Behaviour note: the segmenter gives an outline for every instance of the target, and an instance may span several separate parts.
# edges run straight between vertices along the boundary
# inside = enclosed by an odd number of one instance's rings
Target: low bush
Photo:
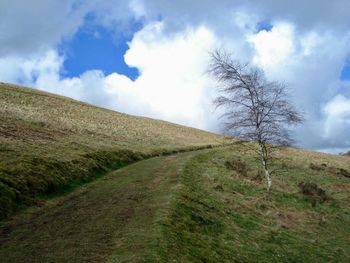
[[[317,202],[322,203],[329,199],[331,199],[327,196],[326,191],[319,187],[318,186],[317,184],[309,182],[300,182],[298,185],[299,188],[301,193],[302,194],[310,201],[313,207],[317,205],[316,204]]]
[[[337,172],[337,174],[345,177],[350,178],[350,172],[349,171],[342,168],[339,168]]]
[[[225,162],[225,166],[229,169],[234,171],[241,175],[246,176],[247,176],[247,167],[245,163],[238,159],[232,159],[234,160],[227,161]]]
[[[343,176],[349,178],[350,178],[350,172],[347,170],[343,168],[339,168],[332,166],[328,166],[324,163],[323,163],[320,165],[312,163],[309,166],[310,169],[317,171],[324,171],[330,174]]]
[[[324,164],[318,165],[319,164],[310,163],[309,168],[316,171],[324,171],[327,167],[327,165],[323,163]]]

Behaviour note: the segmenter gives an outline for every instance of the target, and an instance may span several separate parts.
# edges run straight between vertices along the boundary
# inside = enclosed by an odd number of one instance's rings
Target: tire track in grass
[[[156,254],[150,245],[157,235],[157,223],[161,217],[165,216],[173,193],[176,189],[182,168],[188,159],[204,151],[195,151],[163,157],[158,157],[139,162],[110,173],[104,177],[64,197],[60,197],[50,201],[41,208],[28,210],[0,227],[0,262],[137,262],[143,260],[149,255]]]

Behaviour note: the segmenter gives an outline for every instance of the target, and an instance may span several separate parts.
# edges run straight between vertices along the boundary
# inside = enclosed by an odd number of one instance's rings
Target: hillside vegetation
[[[271,167],[273,179],[272,191],[268,194],[260,163],[254,151],[255,144],[237,141],[223,147],[211,147],[225,143],[223,138],[217,135],[161,121],[127,115],[103,109],[62,97],[25,88],[1,84],[0,161],[0,210],[3,219],[23,206],[36,204],[13,215],[0,223],[0,262],[235,262],[350,262],[350,157],[325,154],[290,148],[280,148],[274,152]]]
[[[267,194],[265,184],[261,182],[263,174],[254,154],[241,146],[236,146],[225,149],[213,150],[196,156],[188,162],[181,178],[182,186],[174,199],[170,216],[162,223],[163,235],[160,242],[161,246],[159,254],[162,262],[350,262],[350,163],[346,157],[335,156],[292,149],[284,149],[276,153],[273,168],[276,172],[272,192]]]
[[[104,109],[63,97],[32,89],[0,83],[0,219],[6,217],[20,207],[40,202],[38,198],[59,192],[66,191],[103,173],[110,168],[115,168],[131,162],[152,156],[216,145],[224,143],[222,137],[211,133],[167,122],[141,117],[132,116]]]
[[[0,258],[7,262],[193,262],[350,262],[350,180],[347,176],[350,170],[348,157],[334,156],[293,149],[285,149],[278,152],[273,168],[279,172],[274,176],[273,190],[269,195],[261,178],[262,173],[253,153],[238,145],[228,147],[196,151],[148,159],[115,171],[65,196],[52,199],[40,208],[28,210],[0,227]],[[303,186],[316,184],[307,191]]]

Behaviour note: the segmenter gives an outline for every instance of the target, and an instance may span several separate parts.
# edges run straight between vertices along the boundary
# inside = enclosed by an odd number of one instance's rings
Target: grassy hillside
[[[151,156],[223,143],[222,137],[211,133],[162,121],[128,115],[96,107],[67,98],[31,89],[0,83],[0,219],[6,217],[21,206],[30,205],[38,201],[38,197],[66,190],[77,184],[88,181],[104,172],[111,167],[116,167]]]
[[[65,196],[52,199],[40,208],[28,210],[0,227],[0,258],[5,262],[160,262],[350,262],[350,185],[348,157],[334,156],[293,149],[282,150],[277,153],[274,168],[279,171],[274,177],[273,189],[270,195],[266,192],[259,165],[253,154],[239,144],[230,147],[204,150],[145,160],[113,172]],[[320,191],[303,191],[302,184],[315,183]]]
[[[0,209],[2,219],[22,207],[37,203],[0,224],[0,262],[245,262],[350,262],[350,166],[349,157],[324,154],[289,148],[274,152],[272,193],[267,194],[260,164],[253,152],[242,143],[213,149],[207,145],[223,144],[223,138],[214,134],[165,122],[126,115],[99,108],[69,99],[29,89],[1,84],[0,93]],[[112,168],[122,168],[110,172],[106,172]],[[138,160],[143,160],[131,165],[125,165]],[[95,178],[93,182],[81,185]],[[56,195],[65,191],[66,195]],[[183,152],[192,149],[197,151]]]
[[[267,195],[265,184],[261,182],[262,173],[252,152],[245,152],[241,145],[224,150],[214,150],[194,157],[187,164],[181,179],[182,186],[178,192],[172,206],[170,215],[162,224],[162,236],[157,244],[161,244],[159,254],[162,262],[350,262],[350,163],[347,157],[334,156],[293,149],[285,149],[277,153],[273,168],[277,171],[274,178],[273,191]]]

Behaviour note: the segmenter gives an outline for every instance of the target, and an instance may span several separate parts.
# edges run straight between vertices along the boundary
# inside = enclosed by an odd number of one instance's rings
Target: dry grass
[[[0,219],[6,217],[17,209],[19,205],[31,205],[36,197],[53,193],[80,183],[88,181],[104,172],[112,165],[118,166],[151,156],[213,145],[218,145],[224,142],[222,136],[200,130],[153,119],[128,115],[97,107],[67,98],[36,90],[7,84],[0,83]]]
[[[17,86],[0,84],[1,115],[2,119],[1,130],[2,140],[14,140],[18,139],[38,141],[67,139],[77,142],[84,142],[96,147],[123,147],[146,150],[162,147],[176,147],[183,146],[222,143],[222,137],[211,133],[163,121],[156,120],[143,117],[138,117],[120,113],[93,106],[67,98],[27,88],[25,89]],[[25,131],[21,126],[23,122],[31,124]]]
[[[273,172],[273,191],[268,195],[257,156],[240,142],[229,147],[147,160],[118,171],[63,197],[52,199],[33,213],[29,210],[8,223],[3,224],[0,253],[11,262],[21,262],[41,257],[42,261],[53,262],[67,261],[80,262],[98,261],[137,262],[147,256],[149,262],[350,262],[350,212],[349,208],[350,194],[350,165],[349,158],[289,148],[276,151],[271,166]],[[11,86],[2,85],[0,95],[2,101],[0,131],[1,138],[0,199],[3,211],[11,211],[16,205],[29,203],[28,198],[60,189],[74,179],[84,181],[107,170],[109,164],[114,163],[121,165],[158,154],[224,142],[221,136],[164,122],[117,113],[53,95]],[[300,189],[301,184],[311,186],[316,192],[316,198],[312,198]],[[318,193],[325,194],[327,198],[318,198]]]

